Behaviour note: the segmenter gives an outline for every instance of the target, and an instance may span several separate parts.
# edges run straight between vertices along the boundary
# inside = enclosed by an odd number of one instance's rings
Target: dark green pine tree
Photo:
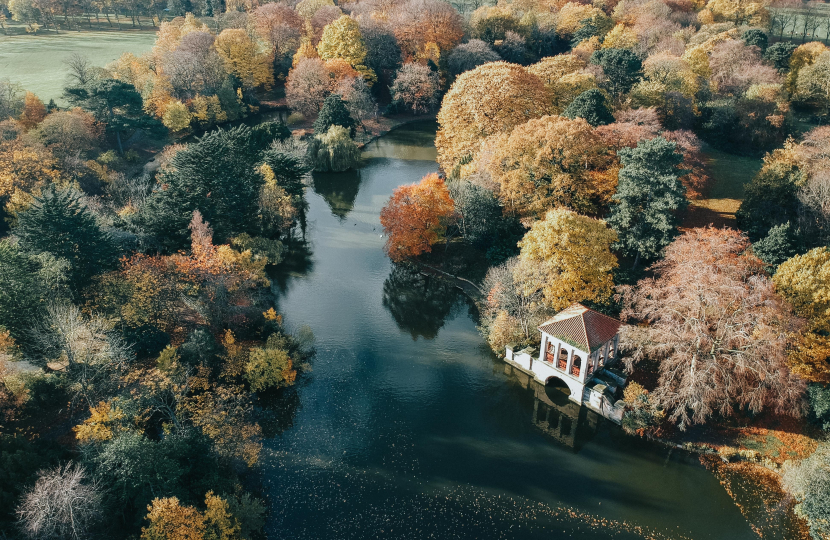
[[[69,283],[76,290],[89,284],[92,277],[113,268],[117,262],[118,250],[110,235],[101,229],[95,217],[81,201],[78,193],[72,190],[57,191],[49,189],[41,197],[37,197],[31,206],[17,215],[17,223],[13,230],[14,234],[18,236],[20,247],[24,250],[35,254],[46,252],[70,262]]]
[[[24,340],[27,336],[27,330],[31,328],[42,300],[42,288],[37,276],[38,265],[23,253],[18,246],[5,239],[0,241],[0,327],[5,327],[17,341]]]
[[[568,106],[563,112],[562,115],[568,118],[574,119],[579,117],[584,119],[594,127],[607,124],[614,122],[614,118],[606,103],[605,95],[598,89],[594,88],[581,93]]]
[[[663,249],[677,236],[678,212],[686,207],[685,189],[678,177],[684,172],[678,167],[682,161],[682,156],[676,152],[676,144],[661,137],[639,142],[636,148],[623,148],[617,153],[623,166],[619,173],[617,191],[612,200],[617,203],[612,207],[607,223],[618,233],[619,239],[615,247],[626,255],[635,256],[634,268],[640,258],[653,259],[659,256]]]
[[[798,236],[791,226],[790,221],[786,223],[772,227],[766,237],[752,244],[752,251],[757,257],[770,266],[776,267],[785,261],[799,253],[799,245]]]
[[[330,94],[325,100],[318,116],[313,125],[315,134],[325,134],[331,126],[336,125],[341,126],[350,130],[350,136],[354,138],[357,123],[351,116],[346,107],[339,94]]]
[[[801,179],[802,175],[798,168],[781,163],[775,163],[770,166],[764,167],[745,187],[745,197],[736,213],[737,226],[745,232],[751,241],[756,242],[766,237],[773,227],[789,222],[794,222],[798,216],[797,186]]]
[[[155,236],[164,250],[171,252],[188,246],[190,232],[188,227],[194,211],[198,209],[214,231],[214,238],[219,242],[227,242],[231,237],[244,232],[256,234],[255,224],[258,198],[263,178],[256,168],[261,162],[262,151],[252,143],[251,129],[245,125],[227,130],[218,129],[205,135],[197,142],[178,152],[171,160],[170,165],[158,175],[157,181],[161,188],[153,193],[136,218],[136,224]]]
[[[160,136],[166,133],[166,128],[157,120],[149,116],[144,112],[142,98],[133,85],[116,79],[99,79],[85,86],[69,87],[65,89],[64,94],[69,101],[93,113],[97,120],[105,124],[108,131],[115,134],[119,152],[123,154],[122,134],[138,129],[143,129],[149,132],[154,136]]]
[[[635,53],[627,49],[608,48],[595,51],[591,56],[590,63],[601,66],[607,78],[605,86],[615,99],[629,91],[642,75],[642,61]]]

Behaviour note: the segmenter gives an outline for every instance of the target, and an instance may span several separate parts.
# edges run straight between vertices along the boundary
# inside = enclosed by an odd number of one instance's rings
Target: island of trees
[[[444,269],[479,284],[480,330],[496,353],[512,342],[535,345],[537,324],[575,301],[623,319],[628,373],[626,431],[685,444],[723,426],[787,422],[805,443],[786,463],[759,452],[719,445],[723,458],[750,461],[779,477],[816,540],[830,534],[825,471],[830,461],[824,430],[830,428],[830,143],[830,47],[813,37],[820,23],[794,43],[795,25],[787,6],[747,0],[596,0],[592,3],[528,0],[476,6],[433,0],[234,2],[218,0],[169,0],[153,50],[141,56],[126,54],[105,68],[73,55],[61,104],[49,103],[7,81],[0,81],[0,466],[0,525],[12,535],[35,538],[251,539],[261,537],[265,512],[255,471],[264,440],[288,427],[314,349],[310,330],[288,331],[272,307],[268,270],[302,248],[305,176],[311,171],[342,171],[360,165],[359,143],[400,121],[437,114],[438,173],[396,189],[380,216],[388,255],[397,265]],[[704,157],[707,148],[763,158],[730,227],[686,227],[687,211],[717,186]],[[10,0],[0,11],[18,21],[58,29],[60,14],[125,12],[121,6]],[[263,121],[258,115],[273,109],[291,110],[283,122]],[[157,8],[134,5],[136,17]]]

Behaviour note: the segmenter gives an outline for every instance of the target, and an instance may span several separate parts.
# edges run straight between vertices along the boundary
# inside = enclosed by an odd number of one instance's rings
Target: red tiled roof
[[[552,336],[574,344],[587,352],[592,352],[614,337],[617,333],[622,322],[592,310],[580,304],[575,303],[540,325],[538,329]]]

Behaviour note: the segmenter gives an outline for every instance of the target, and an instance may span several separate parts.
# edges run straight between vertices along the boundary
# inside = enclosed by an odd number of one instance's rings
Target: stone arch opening
[[[570,386],[566,381],[558,377],[552,376],[547,378],[544,389],[546,395],[551,402],[558,405],[563,405],[567,403],[572,393]]]

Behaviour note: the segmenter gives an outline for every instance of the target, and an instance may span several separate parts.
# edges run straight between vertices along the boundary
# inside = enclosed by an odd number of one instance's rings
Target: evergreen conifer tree
[[[18,214],[17,223],[13,231],[18,237],[21,248],[34,254],[47,253],[70,262],[69,280],[71,286],[77,289],[88,284],[92,277],[113,268],[117,259],[117,249],[110,235],[101,229],[95,217],[81,201],[77,192],[70,190],[60,191],[48,190],[40,197],[36,198],[32,206]]]
[[[785,261],[798,254],[798,239],[796,233],[789,222],[772,227],[766,237],[752,244],[752,250],[755,255],[768,265],[776,267]]]
[[[259,191],[264,181],[257,169],[263,153],[252,143],[251,129],[245,125],[227,130],[217,129],[179,152],[172,158],[170,165],[159,174],[158,181],[163,188],[154,192],[136,219],[137,224],[156,236],[164,249],[171,251],[185,247],[190,236],[188,227],[194,211],[198,210],[214,229],[215,239],[219,242],[226,242],[231,237],[244,232],[256,232],[254,228]]]
[[[590,60],[592,64],[601,66],[607,78],[606,87],[613,97],[617,98],[623,94],[627,93],[642,75],[642,61],[634,52],[627,49],[608,48],[598,50],[592,53]]]
[[[582,118],[594,127],[607,124],[614,122],[614,118],[606,103],[605,97],[599,89],[593,88],[579,94],[568,106],[561,115],[571,119]]]
[[[0,241],[0,327],[5,327],[17,341],[25,339],[27,329],[31,328],[41,300],[41,287],[36,275],[37,269],[37,264],[21,252],[20,248],[9,241],[5,239]]]
[[[351,116],[342,99],[339,94],[330,94],[325,100],[318,116],[313,125],[315,133],[321,135],[328,133],[329,128],[334,125],[339,125],[349,130],[350,137],[354,137],[357,123]]]
[[[624,148],[617,153],[623,166],[619,173],[617,192],[612,200],[617,203],[611,210],[607,223],[618,233],[619,239],[615,246],[625,254],[635,256],[635,268],[640,258],[653,259],[659,256],[663,250],[677,235],[678,211],[686,207],[685,188],[679,180],[682,170],[677,169],[683,158],[676,150],[676,144],[661,137],[639,142],[636,148]]]

